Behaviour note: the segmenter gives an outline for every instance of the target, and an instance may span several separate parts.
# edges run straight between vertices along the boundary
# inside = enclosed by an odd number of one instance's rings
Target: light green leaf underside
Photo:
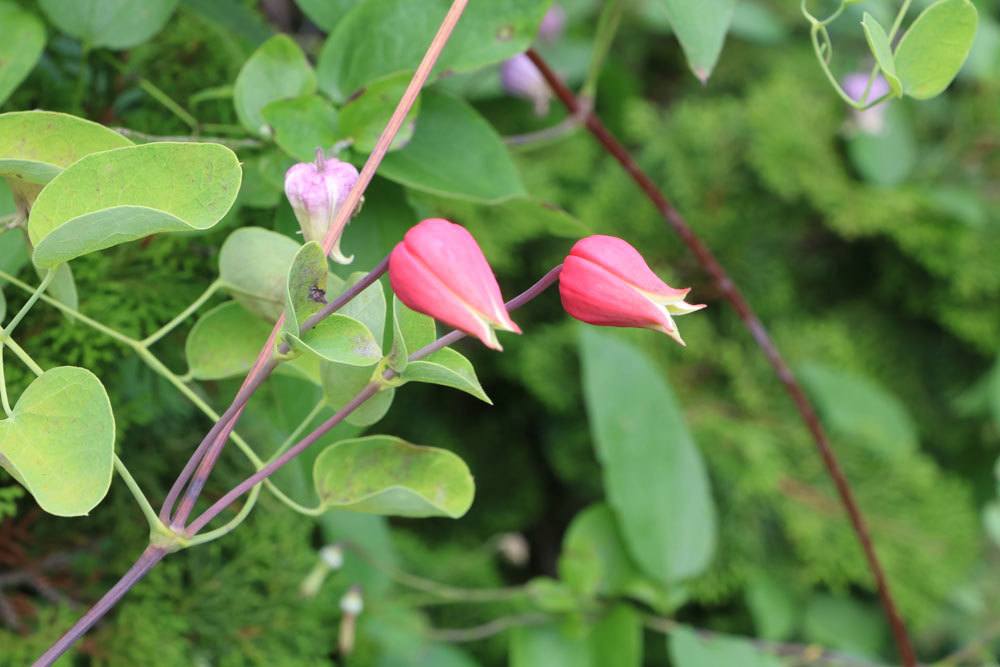
[[[14,406],[12,417],[0,422],[0,465],[25,486],[45,512],[59,516],[84,516],[106,496],[112,478],[115,425],[110,402],[101,381],[87,369],[73,367],[58,367],[45,372],[31,383]]]
[[[372,150],[408,86],[412,73],[403,72],[386,76],[367,85],[359,96],[351,100],[340,109],[339,126],[343,139],[349,141],[355,150],[367,153]],[[420,108],[420,97],[418,97],[407,116],[400,130],[394,139],[389,150],[395,150],[405,145],[412,137],[417,116]]]
[[[393,300],[393,339],[390,366],[397,371],[403,371],[408,363],[408,355],[436,340],[436,327],[433,318],[410,309],[394,295]]]
[[[185,354],[192,377],[198,380],[216,380],[243,376],[249,371],[270,334],[271,327],[268,323],[246,310],[237,302],[225,302],[206,312],[192,328],[186,341]],[[276,372],[303,378],[319,384],[318,365],[312,360],[301,357],[278,365]]]
[[[368,367],[378,363],[382,357],[381,347],[367,327],[362,322],[344,315],[335,313],[326,317],[311,329],[297,336],[293,334],[286,334],[291,344],[292,349],[303,349],[327,361],[356,366]]]
[[[65,168],[88,154],[132,145],[131,141],[102,125],[67,114],[44,111],[24,111],[0,114],[0,176],[38,184],[47,183]]]
[[[325,399],[336,410],[342,408],[360,392],[372,379],[373,371],[372,367],[362,367],[324,361],[320,365],[320,373]],[[370,426],[382,419],[388,411],[394,399],[395,389],[390,387],[382,390],[351,413],[344,421],[356,426]]]
[[[261,109],[262,117],[272,129],[275,143],[287,154],[300,161],[314,160],[317,147],[329,151],[340,138],[338,112],[330,102],[318,95],[314,94],[271,102]]]
[[[4,36],[0,43],[0,104],[2,104],[32,70],[44,48],[46,35],[43,23],[33,14],[23,10],[14,3],[5,1],[0,3],[0,26],[3,26]]]
[[[104,47],[115,49],[127,49],[145,42],[162,29],[176,8],[179,0],[39,0],[40,7],[54,24],[62,31],[79,39],[87,48]]]
[[[782,662],[776,657],[760,651],[749,640],[724,636],[702,637],[692,628],[681,627],[671,632],[668,639],[670,656],[673,664],[677,667],[719,667],[723,665],[738,665],[742,667],[782,667]]]
[[[895,53],[896,71],[906,94],[917,99],[926,99],[937,96],[947,88],[958,73],[972,48],[978,22],[978,12],[970,0],[939,0],[922,12],[910,27],[899,43]]]
[[[258,227],[245,227],[236,230],[228,236],[220,251],[219,262],[219,274],[226,290],[248,310],[269,321],[276,321],[284,308],[288,272],[300,245],[295,240],[273,231]]]
[[[41,192],[32,208],[28,223],[29,236],[35,246],[34,261],[39,267],[53,266],[85,254],[161,232],[205,230],[216,224],[232,206],[239,189],[242,174],[237,156],[229,149],[218,144],[161,142],[116,149],[86,156],[55,177]]]
[[[327,278],[329,270],[325,254],[317,241],[311,241],[299,248],[288,271],[285,295],[285,314],[284,331],[297,336],[304,321],[322,309],[323,303],[318,297],[325,298],[327,287]]]
[[[457,518],[466,514],[474,498],[474,482],[466,465],[458,456],[446,450],[417,446],[390,436],[371,436],[338,442],[323,451],[314,463],[314,484],[323,506],[368,513],[410,517],[424,517],[443,516]]]

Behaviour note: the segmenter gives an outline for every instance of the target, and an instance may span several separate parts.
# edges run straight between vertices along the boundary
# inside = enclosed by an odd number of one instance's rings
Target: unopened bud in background
[[[315,241],[321,244],[330,230],[338,211],[345,202],[359,175],[357,169],[349,163],[332,158],[325,158],[321,150],[317,150],[317,157],[314,162],[296,163],[285,174],[285,193],[292,207],[306,241]],[[342,264],[349,264],[354,257],[345,257],[340,250],[340,238],[350,216],[333,231],[334,242],[329,255],[333,260]]]
[[[503,558],[509,563],[517,567],[524,567],[528,562],[530,558],[530,547],[526,538],[520,533],[511,532],[500,535],[497,544],[497,550]]]
[[[323,584],[330,573],[340,569],[343,565],[344,557],[342,548],[338,545],[327,545],[320,550],[318,561],[300,585],[300,594],[304,597],[315,597],[319,592]]]
[[[539,27],[538,37],[540,41],[547,42],[552,42],[558,40],[562,35],[564,31],[566,22],[566,13],[562,6],[555,2],[546,13]]]
[[[542,74],[526,54],[519,54],[503,62],[500,71],[502,85],[506,91],[512,95],[532,101],[536,115],[543,116],[548,114],[551,97],[551,91]]]
[[[341,599],[340,606],[342,613],[338,644],[340,656],[346,656],[351,654],[355,645],[357,622],[358,616],[362,613],[364,606],[361,587],[356,585],[350,588]]]

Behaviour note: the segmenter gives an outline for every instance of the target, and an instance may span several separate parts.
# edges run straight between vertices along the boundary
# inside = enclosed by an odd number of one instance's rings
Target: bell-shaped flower
[[[389,274],[392,288],[401,301],[410,308],[478,338],[490,348],[501,350],[494,328],[519,333],[521,329],[511,320],[492,270],[474,238],[465,228],[443,219],[427,219],[411,228],[390,255]]]
[[[504,89],[512,95],[526,99],[533,103],[535,113],[539,116],[544,116],[548,114],[551,95],[551,90],[541,73],[528,56],[522,53],[515,56],[503,62],[500,69],[501,82]]]
[[[667,334],[679,343],[685,345],[672,316],[687,314],[702,309],[705,305],[688,304],[684,300],[691,289],[676,289],[663,282],[649,267],[638,251],[624,240],[612,236],[596,235],[582,239],[575,244],[564,262],[559,278],[560,297],[565,310],[576,319],[599,326],[650,328]]]
[[[292,207],[306,241],[315,241],[322,244],[333,223],[338,211],[346,200],[359,175],[357,169],[349,163],[323,156],[322,150],[318,150],[316,162],[298,163],[289,168],[285,176],[285,193]],[[334,231],[334,241],[329,256],[340,264],[349,264],[354,257],[345,257],[340,250],[340,238],[349,218]]]

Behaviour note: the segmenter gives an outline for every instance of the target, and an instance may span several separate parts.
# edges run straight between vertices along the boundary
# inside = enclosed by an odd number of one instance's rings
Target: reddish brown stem
[[[555,94],[571,114],[581,116],[584,126],[631,177],[686,245],[715,283],[717,288],[733,307],[768,360],[795,404],[800,416],[810,432],[828,473],[834,484],[863,550],[877,587],[882,606],[891,628],[900,658],[905,667],[916,667],[917,660],[904,623],[894,602],[887,579],[874,548],[866,522],[824,430],[812,405],[760,320],[728,274],[709,249],[689,226],[684,218],[640,167],[627,150],[606,128],[596,113],[587,110],[537,52],[530,50],[526,53],[537,67]]]

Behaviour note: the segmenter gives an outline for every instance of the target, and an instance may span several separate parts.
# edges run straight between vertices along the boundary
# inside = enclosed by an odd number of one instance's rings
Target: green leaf
[[[113,467],[115,424],[110,402],[103,386],[98,378],[86,369],[66,366],[48,370],[32,382],[20,397],[13,409],[13,416],[0,422],[0,465],[27,488],[44,511],[59,516],[84,516],[105,497],[110,486]]]
[[[848,154],[853,165],[865,181],[874,185],[889,187],[901,184],[908,178],[916,164],[919,152],[908,115],[902,104],[887,104],[886,108],[871,110],[861,113],[883,113],[883,126],[881,132],[876,133],[860,131],[851,136],[847,143]]]
[[[387,76],[372,82],[364,88],[361,94],[350,100],[340,111],[340,132],[343,139],[350,141],[353,149],[366,153],[373,150],[378,139],[404,93],[412,76],[412,72],[403,72]],[[420,98],[418,97],[393,141],[389,150],[396,150],[406,145],[412,137],[416,120],[420,107]]]
[[[623,667],[640,667],[643,663],[642,626],[638,613],[626,604],[618,604],[595,623],[586,627],[578,627],[565,623],[560,624],[554,623],[538,626],[518,627],[511,632],[510,651],[510,667]]]
[[[338,310],[339,314],[350,317],[363,323],[372,333],[375,340],[381,342],[384,338],[387,303],[381,281],[375,281]],[[353,272],[345,282],[334,276],[330,276],[329,281],[328,298],[334,299],[367,275],[365,272]]]
[[[380,171],[382,176],[408,187],[440,195],[488,203],[493,203],[526,195],[519,174],[503,141],[490,124],[465,102],[453,97],[430,91],[423,93],[423,105],[412,140],[405,148],[386,155]]]
[[[723,665],[738,665],[742,667],[781,667],[782,663],[777,657],[761,652],[748,640],[720,635],[700,637],[695,630],[685,627],[680,627],[670,633],[668,641],[671,664],[677,667],[719,667]]]
[[[340,138],[337,111],[330,102],[318,95],[313,94],[270,102],[261,111],[263,118],[272,129],[275,143],[289,155],[299,161],[309,161],[315,158],[317,147],[328,151]]]
[[[411,0],[363,0],[337,24],[324,45],[317,64],[320,88],[336,102],[344,103],[361,87],[388,74],[415,70],[451,4],[451,0],[422,0],[417,7]],[[488,2],[471,2],[465,11],[435,68],[435,73],[468,71],[499,62],[524,51],[529,47],[551,0],[492,0]]]
[[[243,376],[249,371],[270,334],[271,328],[267,323],[249,312],[236,302],[225,302],[206,312],[192,328],[186,341],[185,350],[189,370],[194,378],[200,380],[216,380]],[[317,364],[304,357],[281,363],[275,372],[297,377],[319,384],[319,373]]]
[[[301,49],[291,37],[282,34],[270,38],[256,50],[244,64],[236,78],[233,98],[236,112],[241,124],[251,132],[266,137],[271,135],[262,112],[263,108],[273,101],[297,97],[313,93],[316,88],[316,77]]]
[[[329,269],[325,253],[319,243],[310,241],[299,248],[292,262],[287,275],[285,297],[285,311],[284,331],[297,335],[304,321],[322,309],[326,298]]]
[[[339,410],[349,402],[372,380],[373,372],[371,367],[362,367],[323,361],[320,366],[320,375],[325,398],[335,410]],[[356,409],[344,419],[347,423],[357,426],[370,426],[382,419],[390,408],[395,394],[395,389],[391,387],[383,389]]]
[[[231,207],[239,190],[241,174],[238,158],[231,150],[218,144],[162,142],[116,149],[86,156],[54,178],[41,192],[32,207],[28,223],[29,236],[35,246],[34,261],[40,267],[53,266],[85,254],[161,232],[206,230],[217,223]]]
[[[804,611],[804,635],[807,640],[838,650],[873,659],[877,659],[882,653],[888,628],[879,611],[871,605],[861,603],[849,597],[839,597],[823,594],[816,594],[808,601]]]
[[[606,504],[596,504],[584,510],[573,519],[563,539],[562,551],[558,563],[559,576],[580,595],[589,598],[600,596],[612,597],[624,593],[632,580],[638,576],[638,572],[626,549],[611,509]]]
[[[118,50],[131,48],[145,42],[161,30],[175,10],[179,0],[39,0],[39,5],[51,21],[62,31],[78,39],[88,48],[105,47]]]
[[[246,227],[235,230],[225,241],[221,249],[219,259],[219,273],[225,289],[247,310],[269,321],[276,321],[284,309],[285,297],[287,290],[287,277],[293,260],[300,246],[291,238],[269,230],[257,227]]]
[[[665,10],[671,26],[681,45],[689,65],[696,77],[704,83],[707,81],[719,58],[734,12],[736,0],[700,0],[696,3],[689,0],[654,0],[665,3]]]
[[[616,515],[629,551],[645,572],[664,585],[699,574],[709,565],[716,543],[715,509],[703,460],[686,426],[671,388],[646,355],[613,335],[589,328],[583,330],[581,349],[583,365],[583,384],[588,416],[603,474],[608,501]]]
[[[902,95],[902,85],[896,73],[896,66],[891,44],[887,34],[879,22],[866,11],[863,16],[862,25],[868,44],[894,96],[898,97]]]
[[[936,96],[947,88],[960,70],[970,51],[975,37],[978,20],[977,10],[970,0],[938,0],[919,15],[898,44],[895,54],[896,71],[905,94],[917,99],[928,99]]]
[[[745,591],[745,598],[759,636],[764,639],[775,641],[787,640],[797,631],[801,617],[801,612],[799,604],[792,592],[784,582],[762,572],[750,578]]]
[[[837,438],[867,448],[873,453],[886,458],[904,457],[917,449],[918,437],[914,423],[903,404],[891,393],[867,377],[811,362],[799,368],[800,379],[815,401],[823,422]]]
[[[35,15],[23,10],[14,3],[0,1],[0,23],[4,28],[4,38],[0,43],[0,103],[1,105],[33,69],[44,48],[46,37],[44,25]]]
[[[47,289],[48,294],[61,303],[74,310],[79,310],[79,301],[78,292],[72,270],[69,264],[63,264],[55,267],[56,274],[49,285]],[[44,276],[46,270],[36,269],[40,279]],[[68,315],[69,321],[74,321]]]
[[[99,124],[67,114],[44,111],[24,111],[0,114],[0,176],[7,177],[10,181],[19,180],[37,184],[47,183],[66,167],[89,154],[116,148],[131,146],[132,142],[121,135]]]
[[[358,4],[360,0],[296,0],[296,3],[305,15],[322,30],[329,32],[333,30],[337,24],[351,8]]]
[[[491,401],[484,391],[477,377],[473,366],[469,360],[458,352],[450,348],[444,348],[420,360],[410,361],[399,377],[405,382],[422,382],[454,388],[467,393],[491,405]]]
[[[270,332],[270,328],[267,323],[249,313],[236,302],[228,302],[219,305],[205,313],[192,328],[187,338],[185,348],[187,362],[193,378],[200,380],[216,380],[245,374],[251,367]]]
[[[408,356],[417,350],[433,342],[436,338],[436,327],[434,319],[409,308],[394,295],[393,300],[393,340],[389,366],[397,371],[404,371],[408,363]]]
[[[443,516],[457,518],[465,514],[471,506],[474,495],[474,482],[466,465],[458,456],[446,450],[417,446],[391,436],[371,436],[341,441],[326,448],[316,460],[314,467],[314,483],[323,506],[375,514],[411,517]]]
[[[293,349],[303,349],[328,361],[349,365],[365,367],[374,365],[382,359],[381,347],[371,332],[362,322],[341,314],[334,313],[321,320],[316,326],[299,336],[287,334]]]

